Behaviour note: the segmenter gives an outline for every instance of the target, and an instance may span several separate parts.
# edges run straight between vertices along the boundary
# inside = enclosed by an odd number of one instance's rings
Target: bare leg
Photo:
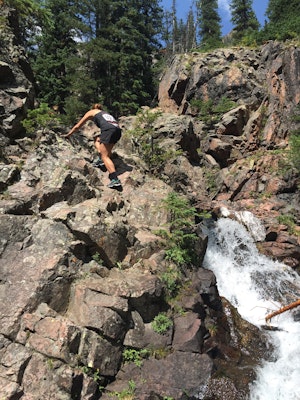
[[[99,138],[97,138],[95,142],[95,146],[100,155],[101,158],[103,162],[109,173],[110,174],[116,171],[115,168],[114,164],[111,159],[111,155],[114,144],[112,143],[107,144],[101,143]]]

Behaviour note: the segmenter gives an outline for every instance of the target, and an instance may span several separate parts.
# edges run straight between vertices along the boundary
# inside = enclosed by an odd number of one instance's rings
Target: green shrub
[[[173,323],[171,319],[164,313],[159,313],[154,319],[151,324],[151,325],[153,329],[156,333],[163,334],[167,332],[169,328],[173,327]]]
[[[175,266],[170,266],[162,273],[161,278],[162,282],[165,284],[165,288],[168,296],[172,297],[176,295],[181,286],[182,276],[182,274],[179,268]]]
[[[103,261],[100,254],[97,252],[92,256],[92,259],[96,262],[101,266],[103,265]]]
[[[123,352],[123,358],[124,362],[133,362],[135,365],[140,366],[142,365],[142,362],[144,358],[148,357],[150,353],[149,350],[145,349],[138,350],[129,348],[126,348]]]
[[[128,387],[124,389],[120,392],[113,392],[108,395],[111,397],[115,397],[119,399],[133,400],[134,398],[134,394],[136,387],[135,381],[131,380],[128,383]]]
[[[296,128],[292,133],[289,139],[289,143],[290,147],[289,156],[290,160],[294,166],[298,171],[299,173],[300,169],[300,126],[299,128],[300,120],[300,102],[295,108],[294,113],[292,117],[292,119],[295,124]]]
[[[237,106],[237,104],[233,101],[224,96],[223,96],[213,108],[213,112],[218,115],[226,113],[231,110]]]
[[[101,377],[100,371],[97,367],[97,369],[91,368],[93,367],[85,366],[85,365],[81,367],[81,371],[86,375],[90,377],[96,382],[100,382],[102,378]]]
[[[168,263],[159,276],[164,285],[167,303],[176,297],[183,285],[185,277],[185,268],[197,265],[198,259],[198,255],[195,250],[196,244],[199,239],[197,234],[194,231],[195,221],[196,217],[201,218],[210,218],[212,215],[206,212],[198,213],[195,208],[191,206],[188,200],[172,191],[163,201],[162,207],[166,209],[169,215],[169,224],[168,229],[160,229],[154,233],[165,239],[164,245],[165,249],[165,258]]]
[[[289,141],[290,145],[290,155],[291,161],[295,168],[300,172],[300,129],[299,132],[292,134]]]
[[[25,129],[28,134],[31,135],[38,129],[44,129],[50,126],[59,126],[60,121],[56,113],[45,103],[41,103],[39,107],[35,109],[27,111],[27,117],[22,121],[22,125]]]
[[[195,259],[196,255],[194,250],[195,246],[195,242],[197,239],[197,235],[191,231],[195,223],[195,218],[197,214],[196,209],[190,206],[188,200],[180,196],[174,192],[171,192],[163,202],[163,206],[169,213],[170,224],[169,231],[164,232],[163,236],[166,240],[166,259],[172,261],[178,266],[192,263]]]
[[[197,110],[199,119],[200,119],[207,123],[214,123],[218,121],[223,114],[229,111],[238,105],[233,101],[224,96],[216,103],[211,99],[206,100],[196,99],[191,100],[190,104]]]
[[[156,173],[160,171],[165,164],[165,162],[173,158],[182,153],[179,149],[178,151],[164,149],[160,146],[159,139],[155,137],[154,123],[161,114],[160,110],[155,112],[150,109],[143,109],[137,114],[137,118],[134,129],[128,131],[128,134],[131,135],[134,141],[137,145],[138,152],[140,157],[144,160],[152,173]]]
[[[300,232],[295,229],[296,227],[296,218],[294,215],[290,214],[285,214],[287,215],[281,215],[277,218],[279,223],[284,225],[287,226],[289,233],[299,236],[300,234]]]

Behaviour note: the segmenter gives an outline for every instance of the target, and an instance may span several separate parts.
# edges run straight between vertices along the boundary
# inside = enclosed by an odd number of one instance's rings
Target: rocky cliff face
[[[34,93],[33,74],[31,68],[25,55],[24,49],[18,43],[18,30],[17,19],[14,11],[1,5],[0,50],[0,144],[1,148],[12,142],[13,139],[21,135],[23,130],[21,124],[21,120],[25,117],[28,107],[32,107],[34,99]]]
[[[108,175],[92,167],[93,149],[88,128],[68,141],[57,132],[46,130],[31,138],[23,136],[19,123],[26,108],[33,101],[33,90],[26,59],[8,57],[12,52],[1,49],[1,64],[11,78],[1,85],[0,100],[2,104],[2,151],[0,167],[0,357],[0,397],[7,399],[70,399],[95,400],[101,398],[172,399],[245,399],[248,391],[248,385],[255,377],[255,366],[270,353],[264,333],[241,319],[234,308],[218,294],[217,283],[212,272],[201,267],[208,240],[201,230],[201,221],[194,227],[198,237],[195,250],[199,256],[195,265],[183,269],[183,281],[178,295],[170,300],[167,296],[167,284],[162,275],[176,269],[165,257],[164,241],[156,232],[169,224],[169,215],[161,203],[174,190],[185,196],[200,211],[210,211],[216,219],[224,210],[250,210],[265,222],[267,236],[259,245],[264,252],[299,269],[299,243],[296,228],[291,232],[276,219],[280,214],[291,213],[296,216],[299,209],[298,176],[285,158],[289,135],[293,126],[291,116],[299,99],[299,49],[270,43],[258,50],[229,49],[206,55],[193,54],[176,58],[162,79],[160,87],[160,107],[163,112],[154,122],[155,139],[161,147],[176,150],[160,169],[160,175],[152,174],[132,143],[130,131],[137,117],[122,118],[124,136],[115,149],[114,159],[123,187],[122,193],[107,188]],[[194,100],[216,99],[224,96],[237,103],[229,112],[211,112],[209,118]],[[162,311],[172,319],[172,324],[162,335],[154,329],[152,322]]]
[[[299,268],[299,251],[296,236],[290,236],[283,226],[278,225],[278,217],[291,214],[299,227],[299,175],[288,162],[289,137],[299,126],[295,120],[295,116],[299,116],[300,80],[299,47],[271,42],[258,49],[222,49],[210,54],[188,54],[176,56],[161,81],[159,89],[159,104],[163,111],[181,115],[190,116],[193,121],[191,129],[199,139],[198,156],[198,165],[201,165],[205,184],[195,196],[201,207],[207,209],[223,207],[246,209],[250,210],[265,222],[268,241],[261,246],[269,256],[281,259],[295,268]],[[235,104],[227,113],[220,111],[230,100]]]

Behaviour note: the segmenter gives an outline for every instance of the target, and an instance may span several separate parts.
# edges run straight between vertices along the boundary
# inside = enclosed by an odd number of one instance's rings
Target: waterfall
[[[208,247],[204,261],[204,267],[213,271],[216,276],[219,293],[233,304],[244,319],[259,327],[265,324],[266,315],[300,298],[300,276],[289,267],[279,262],[275,262],[258,252],[255,242],[259,236],[262,241],[262,224],[250,213],[236,216],[243,223],[227,218],[220,218],[215,224],[214,228],[207,231],[209,238]],[[300,322],[294,320],[292,310],[272,318],[271,325],[280,328],[275,331],[270,331],[270,339],[275,347],[274,361],[263,362],[257,372],[257,378],[250,388],[250,400],[300,400]]]

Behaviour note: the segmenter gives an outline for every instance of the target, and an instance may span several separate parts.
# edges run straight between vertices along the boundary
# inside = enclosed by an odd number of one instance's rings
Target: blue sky
[[[230,12],[230,0],[218,0],[219,10],[219,14],[222,20],[221,22],[222,26],[222,34],[224,35],[229,33],[232,29],[232,25],[230,21],[231,17]],[[261,25],[263,26],[266,18],[265,16],[265,12],[268,4],[268,0],[253,0],[252,6],[255,13]],[[187,15],[192,5],[196,1],[190,0],[176,0],[177,16],[178,19],[183,19],[183,21],[186,21]],[[161,6],[165,9],[171,11],[172,5],[172,0],[161,0]]]

